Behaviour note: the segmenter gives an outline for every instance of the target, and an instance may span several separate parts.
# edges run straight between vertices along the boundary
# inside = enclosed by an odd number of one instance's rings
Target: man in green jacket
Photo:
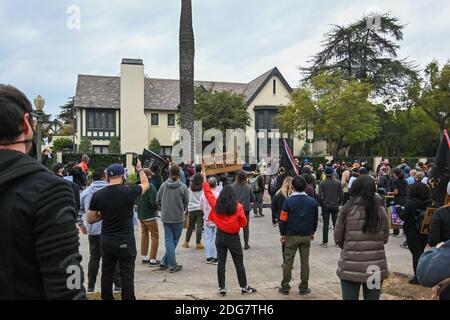
[[[157,192],[154,186],[150,184],[150,189],[137,199],[137,209],[138,215],[141,225],[141,247],[142,263],[147,264],[151,267],[159,267],[161,261],[156,260],[159,243],[159,236],[156,198]],[[145,168],[144,171],[147,175],[150,181],[153,175],[153,174],[149,168]],[[150,254],[149,256],[149,243],[151,237]]]

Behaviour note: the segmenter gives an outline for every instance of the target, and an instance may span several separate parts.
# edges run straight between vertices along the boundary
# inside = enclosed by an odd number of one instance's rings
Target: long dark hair
[[[363,205],[365,209],[365,220],[362,231],[365,233],[369,232],[376,233],[379,229],[380,224],[381,220],[380,211],[381,207],[381,203],[376,197],[376,187],[374,179],[368,175],[361,175],[358,179],[354,181],[351,190],[351,199],[346,207],[348,208],[354,205]]]
[[[236,176],[236,182],[239,184],[246,184],[247,180],[247,176],[246,172],[242,171],[239,171]]]
[[[202,191],[202,187],[203,183],[204,180],[202,175],[198,173],[192,177],[192,178],[190,187],[192,192],[197,192]]]
[[[218,198],[215,210],[217,214],[231,216],[236,213],[238,201],[237,196],[232,187],[230,186],[225,186],[221,192],[219,198]]]

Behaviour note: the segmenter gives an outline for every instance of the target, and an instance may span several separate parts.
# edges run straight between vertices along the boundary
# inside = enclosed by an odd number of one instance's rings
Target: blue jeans
[[[164,230],[165,242],[166,253],[162,259],[161,264],[170,268],[174,268],[177,265],[175,253],[175,250],[177,246],[183,230],[183,223],[163,223]]]
[[[206,258],[217,258],[217,250],[215,245],[215,241],[217,229],[217,227],[211,227],[206,224],[204,225],[205,241],[205,252]]]

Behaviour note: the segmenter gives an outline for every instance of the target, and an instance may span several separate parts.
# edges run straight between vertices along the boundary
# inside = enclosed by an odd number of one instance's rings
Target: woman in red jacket
[[[216,244],[218,255],[218,269],[219,295],[226,296],[225,281],[225,269],[228,250],[230,250],[237,273],[239,284],[243,295],[255,293],[257,290],[248,286],[245,269],[243,262],[243,252],[239,235],[240,229],[247,225],[247,220],[242,205],[237,201],[237,197],[231,186],[225,186],[221,192],[218,199],[214,196],[210,187],[206,180],[206,174],[202,172],[204,179],[203,188],[204,194],[211,208],[209,216],[209,220],[213,222],[217,227]]]

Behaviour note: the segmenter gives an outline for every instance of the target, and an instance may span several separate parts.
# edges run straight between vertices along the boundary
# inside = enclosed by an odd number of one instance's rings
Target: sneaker
[[[218,259],[216,258],[212,260],[212,264],[214,265],[218,265]]]
[[[301,296],[307,295],[311,293],[311,289],[307,288],[308,289],[300,289],[299,291],[299,295],[303,295]]]
[[[227,291],[226,290],[225,288],[219,288],[219,293],[218,291],[219,295],[221,295],[222,297],[226,296]]]
[[[204,245],[200,243],[196,245],[196,250],[203,250],[206,248],[203,246]]]
[[[87,289],[87,293],[90,294],[95,293],[95,288],[93,287],[88,287]]]
[[[183,248],[190,248],[189,244],[190,243],[185,241],[181,246]]]
[[[169,272],[171,273],[175,273],[181,271],[183,267],[182,265],[177,265],[173,268],[170,268]]]
[[[154,262],[149,261],[149,263],[148,263],[150,267],[160,267],[161,262],[158,260],[157,260]]]
[[[247,295],[256,293],[257,291],[256,289],[249,286],[245,287],[247,288],[241,288],[241,294],[243,295]]]
[[[327,243],[321,243],[321,247],[324,248],[328,248],[328,247]]]
[[[289,295],[289,290],[284,288],[281,288],[278,290],[280,294],[285,295]]]
[[[213,260],[213,258],[207,258],[206,260],[206,264],[212,264]]]
[[[149,260],[143,259],[142,261],[142,265],[143,263],[144,265],[149,263],[151,261]]]
[[[163,271],[169,269],[169,267],[165,265],[160,264],[159,269],[159,270]]]
[[[115,286],[114,289],[114,293],[121,293],[122,291],[121,287]]]
[[[250,248],[249,244],[247,242],[244,246],[244,250],[249,250]]]

